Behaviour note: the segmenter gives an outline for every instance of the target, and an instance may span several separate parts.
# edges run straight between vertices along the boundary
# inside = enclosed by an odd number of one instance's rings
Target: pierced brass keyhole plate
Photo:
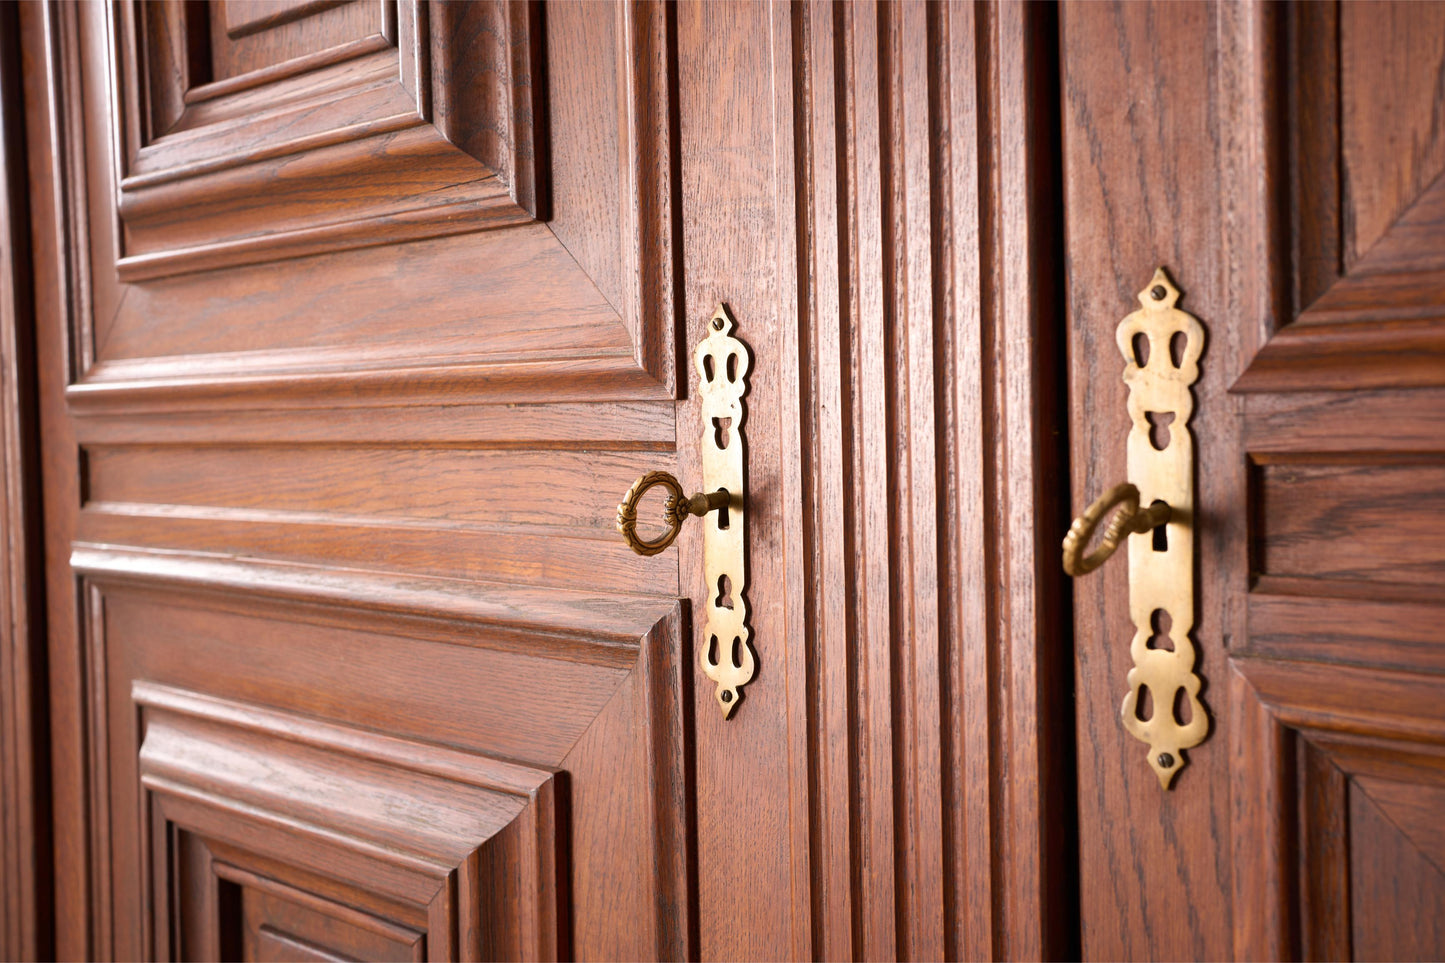
[[[1127,440],[1127,477],[1138,489],[1138,502],[1147,507],[1161,502],[1169,507],[1161,531],[1138,529],[1128,536],[1130,616],[1136,630],[1129,649],[1134,664],[1127,677],[1127,689],[1120,715],[1126,730],[1149,746],[1148,761],[1166,790],[1185,763],[1182,750],[1201,744],[1209,732],[1209,720],[1199,696],[1201,678],[1194,673],[1195,651],[1190,637],[1194,619],[1194,440],[1188,425],[1194,407],[1191,386],[1197,379],[1205,334],[1200,321],[1176,306],[1180,294],[1161,266],[1138,298],[1142,307],[1125,318],[1116,328],[1116,343],[1126,362],[1123,378],[1129,390],[1127,406],[1132,424]],[[1166,624],[1173,649],[1149,646],[1157,625]],[[1153,706],[1147,719],[1142,718],[1139,708],[1146,686]],[[1187,724],[1175,714],[1181,694],[1190,711]],[[1150,431],[1161,422],[1170,425],[1167,434]]]
[[[702,424],[702,468],[704,491],[727,491],[729,498],[725,508],[702,516],[706,591],[706,625],[700,647],[701,670],[716,684],[714,696],[724,717],[728,719],[740,701],[742,687],[752,679],[756,666],[751,646],[746,597],[747,579],[745,544],[746,508],[744,417],[750,357],[747,347],[732,335],[737,325],[724,305],[719,304],[707,323],[707,335],[698,345],[693,356],[699,378]]]
[[[659,554],[672,545],[688,517],[699,517],[703,526],[704,564],[707,582],[706,624],[700,658],[702,671],[716,684],[715,697],[725,719],[729,718],[741,699],[741,690],[753,677],[756,666],[750,643],[747,608],[745,445],[743,427],[750,357],[747,347],[731,335],[736,325],[725,306],[719,304],[707,324],[707,333],[694,352],[702,414],[702,470],[704,490],[686,498],[681,482],[668,471],[651,471],[638,478],[617,506],[617,531],[636,554],[647,556]],[[644,494],[656,486],[669,492],[661,518],[668,528],[657,538],[645,539],[638,533],[638,506]]]

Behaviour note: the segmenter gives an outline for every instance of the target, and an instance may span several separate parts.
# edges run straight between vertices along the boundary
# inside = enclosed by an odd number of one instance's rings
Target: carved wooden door
[[[635,475],[674,454],[676,248],[663,17],[655,7],[560,7],[549,13],[545,39],[536,5],[494,2],[437,6],[404,2],[49,5],[25,9],[32,160],[38,223],[53,674],[76,704],[59,706],[55,736],[60,954],[109,958],[542,958],[579,946],[600,957],[683,956],[687,941],[681,628],[677,562],[618,551],[614,506]]]
[[[1073,495],[1076,511],[1124,476],[1127,417],[1115,328],[1163,264],[1206,331],[1190,424],[1197,456],[1195,649],[1212,732],[1187,757],[1170,790],[1161,792],[1144,744],[1127,736],[1118,719],[1132,657],[1127,563],[1117,560],[1074,582],[1082,955],[1100,959],[1433,959],[1445,954],[1445,649],[1440,627],[1445,616],[1445,237],[1440,216],[1445,199],[1445,8],[1437,4],[1134,4],[1066,6],[1061,13]],[[1173,693],[1153,694],[1153,713],[1170,713]]]
[[[1069,913],[1044,912],[1069,879],[1063,829],[1042,801],[1069,788],[1058,761],[1066,672],[1052,522],[1059,514],[1053,150],[1052,12],[1042,6],[713,4],[218,0],[208,3],[29,3],[20,9],[43,443],[57,954],[63,958],[869,958],[1061,954],[1071,941]],[[721,302],[752,352],[746,422],[748,590],[755,675],[725,720],[694,645],[709,598],[696,523],[662,555],[633,555],[614,529],[617,502],[643,472],[666,469],[697,490],[702,429],[690,352]]]

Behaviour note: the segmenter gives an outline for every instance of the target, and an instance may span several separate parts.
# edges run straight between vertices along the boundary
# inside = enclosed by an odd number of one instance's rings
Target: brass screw
[[[1167,293],[1165,288],[1161,285],[1157,285],[1152,288],[1150,293],[1154,300],[1158,301],[1162,301],[1165,297]]]

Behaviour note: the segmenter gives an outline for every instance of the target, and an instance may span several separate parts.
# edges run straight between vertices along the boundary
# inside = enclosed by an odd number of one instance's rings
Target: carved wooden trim
[[[791,723],[792,812],[811,812],[794,845],[814,856],[794,869],[793,891],[812,895],[793,915],[792,956],[828,958],[1023,958],[1077,955],[1077,928],[1048,907],[1068,904],[1076,870],[1053,806],[1073,805],[1071,701],[1062,697],[1073,663],[1056,645],[1067,637],[1064,582],[1054,541],[1067,525],[1057,424],[1063,375],[1059,293],[1054,285],[1057,152],[1055,11],[1045,5],[804,5],[772,7],[775,92],[781,152],[776,216],[781,307],[784,351],[784,458],[796,460],[783,509],[788,585],[789,699],[801,707]]]
[[[1339,910],[1349,906],[1346,840],[1329,837],[1338,833],[1347,808],[1343,795],[1346,775],[1377,773],[1415,780],[1426,774],[1439,783],[1440,760],[1445,757],[1445,703],[1439,678],[1416,672],[1236,656],[1229,659],[1232,770],[1231,774],[1235,952],[1238,959],[1295,958],[1308,946],[1312,959],[1338,958],[1337,948],[1348,945],[1348,921]]]
[[[561,591],[557,589],[385,573],[371,573],[258,559],[229,559],[175,552],[76,544],[70,560],[73,570],[98,585],[164,588],[193,600],[205,597],[222,606],[228,598],[236,611],[254,613],[261,602],[284,609],[287,619],[335,624],[353,624],[358,628],[389,628],[412,636],[488,648],[515,649],[621,668],[635,664],[640,640],[677,610],[677,600]],[[92,586],[92,599],[97,607],[101,599]]]
[[[623,213],[619,248],[626,287],[616,305],[607,303],[583,270],[543,227],[541,236],[577,271],[574,299],[590,289],[597,303],[583,313],[602,313],[583,346],[561,335],[554,345],[491,339],[475,351],[399,360],[391,347],[127,357],[96,364],[96,326],[120,309],[128,280],[270,260],[523,223],[547,215],[545,113],[542,94],[540,17],[535,3],[497,0],[464,7],[502,10],[515,66],[511,100],[519,136],[529,128],[522,115],[530,110],[531,154],[507,139],[491,142],[499,168],[513,163],[535,183],[536,211],[531,214],[484,185],[498,180],[446,137],[477,129],[465,111],[479,108],[440,95],[425,104],[418,91],[397,116],[402,127],[353,125],[334,137],[326,132],[233,159],[248,162],[215,168],[224,158],[144,174],[130,173],[118,188],[122,217],[113,231],[92,231],[85,221],[87,178],[102,189],[114,165],[83,150],[105,119],[83,116],[74,103],[81,93],[110,102],[120,114],[115,155],[174,146],[243,119],[184,126],[147,147],[133,119],[142,109],[123,76],[75,69],[89,49],[106,50],[113,29],[115,74],[134,73],[138,46],[130,6],[107,18],[102,8],[62,10],[45,27],[49,43],[73,50],[62,60],[70,74],[50,78],[55,117],[65,130],[53,153],[66,175],[61,200],[75,262],[63,269],[76,294],[72,400],[77,407],[109,410],[325,404],[425,403],[443,392],[454,400],[458,382],[485,401],[672,399],[676,395],[677,254],[673,196],[678,188],[671,113],[670,12],[654,3],[631,3],[618,8],[619,94],[624,105],[618,182],[636,194]],[[201,186],[215,198],[266,199],[258,184],[283,168],[289,181],[368,171],[375,203],[402,206],[363,217],[342,213],[270,230],[263,213],[248,215],[253,228],[229,240],[205,240],[204,217],[183,193]],[[148,217],[195,236],[167,247],[160,257],[179,259],[152,274],[133,246]],[[411,183],[389,200],[367,157],[381,145],[380,162],[441,178],[435,197]],[[366,60],[399,56],[388,40],[387,48],[317,69],[340,72],[382,70]],[[91,255],[123,261],[118,279],[89,276]],[[186,110],[219,111],[209,91]],[[317,70],[276,84],[309,84]],[[405,45],[408,20],[401,16],[396,44]],[[408,197],[442,206],[408,209]],[[94,237],[94,252],[73,246]]]
[[[550,771],[374,733],[152,683],[135,682],[131,694],[143,717],[145,733],[139,755],[141,784],[164,821],[242,852],[345,881],[416,914],[412,924],[426,930],[432,957],[556,959],[559,952],[559,881],[566,868],[559,859],[557,797]],[[152,905],[167,903],[171,879],[158,870]],[[520,945],[486,945],[498,931],[516,933]],[[492,914],[511,916],[510,926],[487,923]],[[514,867],[514,872],[488,875],[491,866]],[[295,787],[309,784],[317,790],[299,796]]]
[[[1438,258],[1420,256],[1439,251],[1445,239],[1445,180],[1437,179],[1408,206],[1368,252],[1348,252],[1345,198],[1347,188],[1340,139],[1339,8],[1331,2],[1276,9],[1256,4],[1245,16],[1247,37],[1231,39],[1267,54],[1257,62],[1261,87],[1253,92],[1251,123],[1261,126],[1257,161],[1244,176],[1270,179],[1285,186],[1283,208],[1261,225],[1271,268],[1265,280],[1274,328],[1230,390],[1249,393],[1445,386],[1445,309],[1440,308],[1445,276]]]
[[[433,7],[417,0],[394,3],[395,29],[261,74],[213,84],[193,97],[194,55],[186,46],[207,13],[202,6],[143,7],[127,1],[108,20],[114,35],[111,102],[121,128],[117,142],[123,253],[117,264],[120,280],[130,282],[194,271],[515,224],[545,215],[545,134],[542,123],[540,12],[527,0],[502,0]],[[282,216],[298,199],[327,192],[335,180],[365,178],[369,190],[335,197],[301,221]]]

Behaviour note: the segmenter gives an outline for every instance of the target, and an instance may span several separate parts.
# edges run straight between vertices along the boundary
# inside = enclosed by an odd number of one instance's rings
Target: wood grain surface
[[[52,861],[50,836],[43,559],[34,357],[33,294],[29,240],[30,202],[26,177],[23,84],[16,9],[0,9],[0,500],[0,689],[0,882],[0,955],[17,960],[43,959],[54,953]]]
[[[1155,265],[1166,265],[1210,336],[1195,389],[1200,552],[1196,644],[1214,729],[1168,795],[1157,792],[1137,750],[1113,721],[1128,660],[1124,572],[1107,572],[1075,585],[1083,956],[1090,958],[1413,958],[1441,953],[1432,908],[1441,896],[1434,843],[1413,814],[1430,810],[1439,793],[1442,598],[1437,567],[1440,347],[1437,226],[1439,70],[1445,59],[1433,5],[1120,4],[1067,7],[1064,12],[1065,212],[1068,225],[1073,481],[1077,507],[1122,477],[1122,389],[1111,330]]]

